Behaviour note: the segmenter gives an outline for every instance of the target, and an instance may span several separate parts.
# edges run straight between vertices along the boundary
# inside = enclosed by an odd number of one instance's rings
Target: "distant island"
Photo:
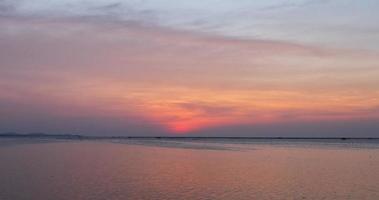
[[[8,132],[4,133],[0,133],[0,138],[45,138],[64,139],[83,139],[88,137],[86,136],[85,136],[74,134],[55,134],[37,133],[19,133],[11,132]]]

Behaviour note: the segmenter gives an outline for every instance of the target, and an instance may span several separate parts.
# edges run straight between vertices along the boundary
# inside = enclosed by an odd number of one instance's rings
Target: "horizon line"
[[[36,133],[19,133],[10,132],[6,133],[0,133],[0,137],[6,137],[10,138],[21,137],[31,137],[35,138],[52,137],[56,137],[56,139],[114,139],[337,139],[342,140],[363,139],[379,139],[379,137],[306,137],[302,136],[302,137],[278,136],[115,136],[117,135],[111,136],[96,136],[92,135],[70,134],[58,134]]]

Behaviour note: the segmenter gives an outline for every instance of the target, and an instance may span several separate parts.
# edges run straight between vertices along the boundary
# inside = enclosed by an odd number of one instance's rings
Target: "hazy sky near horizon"
[[[379,22],[379,0],[267,0],[262,1],[242,0],[202,0],[182,1],[160,0],[0,0],[0,131],[66,133],[105,135],[153,135],[192,134],[208,136],[354,136],[358,137],[379,136]]]

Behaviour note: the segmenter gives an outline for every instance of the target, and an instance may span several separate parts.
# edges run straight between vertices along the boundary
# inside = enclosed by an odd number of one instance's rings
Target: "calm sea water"
[[[171,200],[186,199],[224,199],[228,200],[243,199],[379,199],[379,143],[364,141],[343,142],[335,141],[305,141],[263,140],[257,141],[247,140],[117,140],[78,141],[10,139],[0,139],[0,200],[75,200],[158,199]]]

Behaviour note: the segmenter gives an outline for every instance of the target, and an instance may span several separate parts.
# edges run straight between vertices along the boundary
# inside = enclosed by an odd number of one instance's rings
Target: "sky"
[[[379,1],[375,0],[237,0],[199,0],[183,1],[161,0],[0,0],[0,132],[41,132],[58,134],[69,133],[88,135],[155,136],[265,136],[338,137],[379,137],[379,22]]]

